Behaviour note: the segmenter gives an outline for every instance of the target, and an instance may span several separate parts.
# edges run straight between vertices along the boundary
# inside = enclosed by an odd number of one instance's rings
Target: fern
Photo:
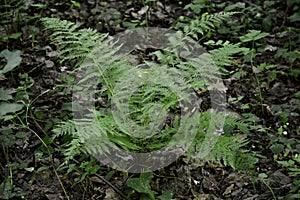
[[[205,160],[215,161],[221,163],[225,166],[229,166],[233,168],[233,169],[249,171],[253,169],[257,160],[256,156],[248,151],[241,149],[249,143],[245,138],[245,136],[239,135],[235,136],[231,135],[234,129],[231,129],[229,133],[227,131],[222,135],[220,135],[213,147],[209,153],[205,158]],[[192,144],[189,149],[188,154],[188,159],[193,158],[199,158],[198,154],[201,153],[202,148],[205,137],[207,133],[205,132],[208,130],[211,118],[211,114],[209,110],[205,112],[201,113],[200,121],[202,122],[199,128],[199,130]],[[225,127],[232,126],[236,129],[240,131],[242,130],[246,132],[248,131],[247,127],[248,125],[232,117],[227,116],[225,122]],[[224,131],[229,130],[225,128]]]
[[[201,49],[197,43],[191,38],[180,31],[177,31],[176,35],[169,38],[170,42],[170,47],[166,49],[162,52],[158,51],[154,53],[158,58],[159,61],[163,64],[167,64],[174,68],[179,69],[180,74],[184,77],[186,82],[189,84],[188,87],[194,87],[203,88],[207,86],[220,80],[220,76],[221,74],[213,61],[214,61],[213,55],[210,53],[205,53],[203,48]],[[178,51],[175,53],[171,53],[173,48]]]
[[[59,57],[61,58],[61,62],[72,59],[83,59],[90,53],[92,48],[98,43],[104,40],[107,36],[107,34],[100,34],[95,30],[89,28],[87,29],[81,29],[76,31],[79,27],[75,23],[68,21],[55,18],[42,18],[41,20],[45,28],[45,30],[51,32],[51,36],[53,39],[53,43],[59,45],[59,51],[60,49]]]
[[[54,141],[58,138],[65,138],[64,140],[70,141],[68,143],[64,143],[61,147],[61,150],[65,157],[64,161],[62,165],[66,164],[75,157],[80,155],[83,153],[85,153],[85,149],[83,145],[83,140],[78,135],[76,131],[76,127],[74,121],[70,120],[71,121],[62,122],[53,129],[53,133],[51,140]]]
[[[214,31],[216,29],[224,22],[230,19],[233,15],[239,12],[220,12],[222,13],[210,14],[206,13],[202,15],[200,19],[189,20],[188,23],[185,23],[183,29],[185,34],[194,38],[198,40],[199,35],[204,36],[208,32]],[[243,53],[242,54],[246,55],[249,51],[249,49],[244,47],[240,47],[240,43],[231,44],[228,40],[224,42],[221,40],[217,41],[217,42],[210,40],[204,44],[209,45],[214,47],[214,49],[209,51],[209,54],[211,57],[210,61],[213,60],[215,65],[217,66],[219,71],[223,73],[229,73],[224,67],[229,66],[232,64],[232,59],[234,55]],[[201,60],[197,64],[204,65],[203,58],[198,58]],[[204,70],[207,69],[209,70],[208,66],[207,68],[203,68]],[[206,72],[204,74],[212,74]],[[203,54],[200,56],[204,56]]]
[[[249,134],[250,129],[250,125],[247,123],[246,123],[239,119],[237,119],[231,116],[227,116],[226,118],[225,125],[224,129],[225,133],[232,133],[234,129],[236,129],[245,134]]]
[[[70,137],[69,143],[65,145],[63,151],[68,161],[82,152],[87,152],[96,156],[101,155],[110,159],[110,152],[121,148],[129,152],[139,153],[152,152],[160,149],[177,147],[183,142],[192,140],[185,130],[192,132],[197,130],[196,124],[201,124],[189,152],[189,156],[194,150],[199,151],[207,130],[212,114],[208,111],[202,113],[200,119],[190,115],[192,110],[198,113],[193,101],[195,94],[183,93],[181,91],[192,91],[191,88],[198,87],[212,87],[211,83],[218,82],[220,75],[211,61],[211,54],[205,53],[188,61],[184,61],[183,57],[193,57],[192,53],[194,41],[179,30],[175,36],[169,38],[170,48],[156,53],[162,65],[152,62],[144,62],[149,68],[144,69],[142,66],[132,67],[125,56],[118,53],[121,47],[117,42],[107,38],[105,34],[99,34],[93,29],[83,29],[77,30],[78,26],[71,22],[48,18],[42,19],[45,29],[52,32],[51,36],[60,51],[61,62],[75,58],[81,60],[74,71],[78,74],[73,90],[74,96],[73,103],[81,112],[75,112],[75,119],[62,123],[54,130],[54,139],[58,137]],[[218,161],[237,169],[243,169],[248,166],[243,166],[244,161],[252,164],[255,160],[241,149],[246,143],[245,139],[238,140],[233,136],[225,135],[220,137],[210,155],[210,159]],[[234,13],[205,16],[203,20],[199,25],[197,30],[212,29]],[[96,96],[106,100],[107,104],[99,108],[90,107],[90,103]],[[243,124],[233,120],[227,120],[228,126],[237,127],[243,131]],[[181,45],[187,40],[189,45]],[[81,96],[88,98],[82,101]],[[117,116],[115,111],[121,111]],[[173,49],[179,50],[173,53]],[[186,102],[182,106],[180,102]],[[188,29],[188,34],[192,33]]]
[[[202,15],[200,19],[192,19],[187,26],[184,26],[184,32],[188,35],[194,38],[198,39],[198,35],[204,36],[206,32],[211,31],[212,31],[217,28],[224,22],[231,18],[231,16],[238,13],[239,12],[220,12],[222,13],[210,14],[206,14],[208,13],[202,14]]]
[[[249,49],[244,47],[240,47],[240,43],[238,43],[232,44],[228,41],[223,42],[222,40],[218,40],[217,43],[211,40],[205,43],[206,45],[215,46],[213,47],[221,46],[221,47],[209,51],[210,54],[211,52],[214,61],[217,66],[219,67],[220,71],[227,72],[227,71],[224,67],[232,65],[232,61],[233,55],[241,54],[242,53],[244,55],[248,54],[249,50]]]
[[[234,169],[243,170],[247,170],[247,171],[252,169],[256,166],[254,165],[257,161],[257,159],[253,154],[249,154],[247,150],[240,150],[248,143],[246,139],[242,137],[237,136],[221,135],[216,144],[210,153],[209,158],[209,159],[218,161],[220,163],[224,162],[222,163],[226,166],[228,165],[230,166]]]

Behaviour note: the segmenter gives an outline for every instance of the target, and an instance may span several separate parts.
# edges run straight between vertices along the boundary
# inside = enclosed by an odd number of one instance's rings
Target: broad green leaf
[[[276,155],[280,154],[283,150],[284,148],[285,147],[281,144],[273,144],[270,149],[271,149],[272,153]]]
[[[19,32],[15,33],[7,37],[13,39],[17,39],[21,37],[22,33]]]
[[[263,180],[269,177],[268,176],[266,173],[260,173],[258,176],[259,178]]]
[[[13,133],[12,129],[7,129],[5,130],[6,129],[2,130],[1,134],[0,135],[0,140],[5,147],[10,147],[14,145],[16,138],[14,134],[11,133]],[[1,200],[1,196],[0,198]]]
[[[37,109],[34,111],[34,115],[37,119],[41,119],[39,120],[43,119],[43,118],[45,114],[43,111]]]
[[[132,178],[127,181],[127,185],[135,190],[140,193],[148,194],[150,198],[154,200],[155,199],[154,196],[153,192],[151,191],[151,187],[149,183],[149,180],[153,177],[151,172],[145,172],[147,173],[142,173],[140,176],[140,178]]]
[[[7,114],[8,113],[14,113],[22,109],[24,105],[22,104],[10,103],[6,103],[2,102],[4,103],[0,103],[0,116],[3,116]]]
[[[7,63],[1,71],[0,69],[0,74],[3,74],[8,72],[12,70],[16,67],[21,63],[22,59],[20,56],[21,55],[21,51],[17,50],[17,51],[12,52],[6,49],[0,53],[0,57],[5,57],[7,61]]]
[[[33,172],[35,170],[34,167],[29,167],[24,169],[29,172]]]
[[[300,14],[298,13],[294,13],[292,16],[288,17],[289,21],[292,22],[299,22],[300,20]]]
[[[162,194],[163,195],[158,196],[158,199],[163,200],[171,200],[173,195],[172,191],[166,190],[167,191],[163,191]]]
[[[15,136],[18,138],[23,138],[28,137],[29,133],[25,132],[17,132]]]
[[[13,99],[12,95],[10,95],[16,91],[13,89],[3,89],[1,86],[0,91],[0,100],[4,101],[8,100]]]

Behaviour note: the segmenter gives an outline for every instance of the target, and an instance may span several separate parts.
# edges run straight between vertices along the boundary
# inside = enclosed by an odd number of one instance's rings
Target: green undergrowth
[[[146,62],[151,68],[143,69],[137,68],[133,71],[124,57],[117,55],[118,47],[110,48],[113,44],[111,40],[103,40],[108,35],[99,33],[91,29],[79,29],[74,23],[52,18],[42,18],[46,30],[51,33],[52,42],[57,45],[60,50],[61,63],[78,57],[80,65],[73,71],[77,72],[84,68],[84,77],[78,82],[83,83],[82,88],[90,88],[92,83],[101,84],[101,89],[94,92],[107,101],[106,105],[94,108],[90,113],[94,117],[81,116],[81,120],[75,119],[63,122],[54,129],[54,141],[61,137],[70,137],[63,149],[66,162],[83,152],[96,151],[102,153],[108,153],[110,143],[115,148],[121,148],[127,151],[137,153],[155,151],[165,147],[172,147],[179,144],[172,142],[173,138],[181,129],[182,124],[187,127],[199,124],[195,137],[189,149],[189,157],[201,150],[202,143],[214,115],[226,115],[225,111],[201,110],[198,117],[190,118],[180,107],[180,100],[184,100],[190,103],[189,96],[162,86],[164,80],[154,80],[155,84],[150,84],[147,78],[148,73],[150,78],[157,77],[161,79],[159,75],[167,71],[177,78],[177,87],[184,91],[192,87],[202,91],[207,91],[207,87],[213,87],[209,82],[205,81],[203,77],[217,80],[218,74],[222,66],[219,64],[215,74],[210,72],[214,66],[205,63],[207,57],[211,58],[209,53],[202,54],[200,58],[187,63],[179,56],[167,50],[154,52],[158,57],[159,63]],[[254,154],[242,149],[247,143],[246,137],[232,136],[233,130],[240,132],[241,135],[247,133],[252,125],[245,121],[227,115],[225,122],[226,132],[219,137],[209,155],[209,160],[213,160],[235,169],[246,170],[252,169],[257,160]],[[219,43],[222,47],[210,53],[216,55],[217,62],[229,61],[231,55],[245,50],[229,43]],[[134,93],[129,94],[128,107],[122,107],[121,103],[125,101],[128,96],[126,90],[130,84],[139,82],[131,82],[130,77],[126,80],[128,72],[136,74],[135,78],[146,83],[136,88]],[[213,15],[205,18],[208,26],[200,26],[208,29],[215,26],[210,25],[212,20],[220,23],[232,14],[222,13],[222,17]],[[120,106],[129,117],[117,118],[111,110],[113,98],[117,99],[115,105]],[[174,43],[182,44],[182,40],[189,39],[188,34],[177,30],[176,36],[180,35]],[[202,68],[202,77],[197,71],[195,65],[207,66]],[[165,119],[161,116],[167,116],[168,122],[164,123],[160,127],[156,126]],[[87,78],[98,77],[96,82],[86,82]],[[119,89],[118,82],[121,78],[124,85]],[[95,44],[99,44],[97,50],[91,49]],[[148,133],[158,132],[149,138]],[[97,70],[92,70],[93,66],[97,66]],[[133,135],[132,130],[138,133]],[[168,63],[171,59],[172,65]],[[233,49],[228,52],[228,48]]]

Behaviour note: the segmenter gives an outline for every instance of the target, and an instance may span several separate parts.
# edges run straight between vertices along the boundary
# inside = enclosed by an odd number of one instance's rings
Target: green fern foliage
[[[223,163],[225,166],[229,166],[233,168],[233,169],[242,170],[249,170],[254,168],[257,161],[257,158],[246,150],[242,150],[243,147],[248,143],[246,139],[240,136],[236,136],[224,135],[222,137],[221,135],[215,146],[212,150],[210,154],[210,159],[218,161],[219,163]]]
[[[237,14],[237,12],[220,12],[222,13],[210,14],[206,14],[208,13],[202,14],[202,15],[200,19],[192,19],[187,26],[184,26],[184,32],[188,35],[194,38],[198,39],[198,37],[199,35],[204,36],[208,31],[212,31],[217,28],[224,22],[228,20],[235,14]]]
[[[139,153],[152,152],[167,147],[177,147],[179,141],[194,140],[189,150],[189,157],[201,149],[212,115],[210,111],[203,111],[200,115],[190,116],[191,113],[201,113],[193,101],[196,96],[192,89],[209,87],[211,83],[218,82],[220,75],[212,62],[212,54],[217,55],[220,61],[242,50],[235,46],[228,43],[219,43],[225,48],[232,50],[228,54],[223,48],[219,52],[205,53],[186,62],[182,57],[189,56],[192,50],[187,44],[180,49],[181,55],[177,52],[171,52],[172,48],[176,49],[178,44],[182,44],[184,40],[190,41],[189,45],[193,43],[189,35],[197,34],[215,28],[235,13],[221,13],[213,15],[204,15],[202,20],[194,21],[194,27],[187,28],[185,34],[179,30],[175,37],[170,37],[171,49],[165,49],[155,53],[160,63],[146,62],[139,66],[133,68],[129,63],[127,56],[118,53],[121,47],[117,42],[107,38],[107,34],[100,34],[91,29],[80,29],[75,23],[52,18],[43,18],[42,21],[47,31],[51,32],[53,43],[57,45],[60,52],[61,61],[76,59],[81,60],[74,71],[78,74],[73,89],[73,104],[83,112],[76,113],[74,119],[60,124],[53,130],[54,134],[53,140],[57,138],[66,138],[66,143],[63,149],[67,161],[82,153],[103,154],[109,156],[111,150],[123,149],[129,152]],[[237,130],[247,133],[247,127],[240,121],[228,118],[225,122],[231,127],[225,135],[220,136],[209,156],[210,159],[230,166],[236,169],[246,169],[253,165],[255,158],[246,151],[241,150],[247,143],[246,139],[230,136],[233,130]],[[87,102],[95,100],[96,98],[104,100],[104,105],[91,107]],[[196,133],[195,139],[189,138],[188,131]],[[148,68],[142,68],[145,64]]]
[[[220,135],[217,141],[205,159],[210,161],[214,161],[218,163],[221,163],[225,166],[229,166],[234,169],[248,171],[253,170],[257,161],[257,157],[246,149],[242,149],[249,143],[244,135],[238,135],[234,136],[231,134],[235,131],[249,133],[248,125],[240,120],[230,116],[227,116],[225,122],[225,127],[231,127],[232,129],[224,128],[225,134]],[[206,132],[209,126],[211,118],[211,115],[209,111],[201,113],[200,121],[202,122],[199,128],[199,130],[192,144],[189,149],[188,154],[188,158],[195,157],[197,158],[197,154],[199,153],[205,139]]]
[[[76,129],[74,121],[70,120],[68,121],[62,122],[53,129],[52,142],[58,140],[58,139],[62,141],[66,141],[68,142],[62,144],[61,146],[61,150],[65,157],[63,165],[64,164],[66,164],[75,157],[80,155],[85,152],[85,148],[83,146],[83,142],[82,138],[79,137],[76,131]]]
[[[96,44],[99,43],[107,37],[107,34],[100,34],[95,30],[89,28],[81,29],[77,29],[80,27],[74,23],[66,20],[62,20],[55,18],[42,18],[41,20],[44,26],[46,31],[50,32],[53,39],[53,43],[59,45],[60,52],[59,57],[61,58],[61,62],[72,59],[77,58],[85,58],[87,55]]]
[[[247,135],[250,134],[250,130],[251,128],[249,123],[246,123],[241,120],[231,116],[227,116],[226,119],[225,123],[224,132],[228,134],[232,133],[235,130],[233,129],[237,129],[240,132]]]
[[[223,73],[224,72],[228,71],[224,67],[232,65],[233,59],[234,58],[233,56],[238,54],[242,54],[244,55],[248,54],[249,50],[249,49],[244,47],[240,47],[240,43],[237,43],[233,44],[228,41],[226,41],[218,40],[217,42],[210,40],[204,44],[215,47],[215,49],[209,51],[211,54],[215,63]]]

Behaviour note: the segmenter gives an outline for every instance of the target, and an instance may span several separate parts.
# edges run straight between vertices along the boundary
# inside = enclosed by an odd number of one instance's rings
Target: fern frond
[[[77,74],[81,74],[82,78],[79,80],[78,85],[86,88],[90,88],[90,86],[96,85],[100,83],[103,84],[101,90],[94,92],[99,92],[102,96],[106,96],[110,99],[113,94],[113,89],[115,85],[125,72],[129,71],[130,69],[126,55],[119,55],[118,52],[121,46],[117,46],[116,42],[109,39],[108,40],[102,41],[102,43],[98,45],[87,55],[85,59],[81,64],[76,70]]]
[[[214,60],[212,55],[208,53],[204,53],[199,56],[190,60],[191,65],[195,66],[196,67],[196,71],[198,72],[200,77],[205,78],[203,79],[208,80],[212,83],[218,81],[216,80],[220,80],[220,74],[219,70],[216,65],[215,66]],[[209,84],[208,82],[207,84]]]
[[[241,54],[241,53],[245,55],[249,52],[249,49],[244,47],[240,47],[240,43],[238,43],[232,44],[228,41],[223,42],[222,40],[215,42],[211,40],[205,43],[207,45],[218,46],[222,46],[218,48],[213,50],[211,50],[208,52],[212,54],[213,60],[217,66],[222,70],[220,71],[226,71],[225,66],[229,66],[233,63],[232,62],[233,55]]]
[[[64,139],[65,143],[61,145],[61,150],[65,157],[64,161],[62,165],[66,164],[72,159],[76,156],[80,155],[83,153],[85,153],[85,149],[83,145],[83,140],[79,136],[77,133],[75,122],[71,120],[64,122],[62,122],[53,129],[53,132],[52,141],[59,137],[69,137]]]
[[[61,149],[62,152],[65,157],[64,159],[64,163],[61,164],[65,164],[69,163],[70,160],[74,159],[75,156],[79,156],[80,155],[84,152],[85,152],[85,149],[82,142],[80,138],[78,137],[79,138],[74,138],[66,145],[65,145],[63,149]]]
[[[59,55],[61,62],[72,59],[76,58],[83,59],[90,53],[97,43],[100,44],[100,42],[104,40],[107,36],[107,34],[100,34],[95,30],[89,28],[76,31],[79,27],[75,23],[68,21],[55,18],[42,18],[41,20],[46,30],[52,33],[50,36],[54,38],[52,42],[59,47],[60,52]]]
[[[169,46],[166,51],[162,52],[157,52],[154,54],[158,56],[160,62],[165,63],[172,64],[174,70],[177,69],[181,76],[187,83],[187,87],[203,87],[203,81],[208,85],[220,79],[219,69],[214,62],[214,56],[210,53],[205,53],[203,48],[198,45],[192,38],[186,35],[180,31],[177,31],[176,35],[169,38],[170,42]],[[183,61],[184,58],[188,61]],[[173,51],[175,53],[169,53]],[[201,85],[197,84],[200,83]]]
[[[257,161],[257,157],[253,154],[250,153],[246,150],[241,149],[249,142],[243,137],[226,135],[221,135],[218,139],[218,140],[214,146],[211,150],[206,158],[206,160],[211,161],[215,161],[219,163],[221,163],[225,166],[229,166],[234,169],[239,170],[249,171],[253,169]],[[202,143],[198,143],[196,147],[196,149],[200,148],[201,144]]]
[[[77,30],[78,26],[72,22],[61,20],[54,18],[44,18],[41,19],[46,30],[52,32],[51,36],[53,39],[53,43],[57,45],[60,51],[59,56],[62,62],[73,59],[79,59],[77,72],[79,71],[82,77],[77,83],[83,88],[89,88],[98,84],[99,83],[105,83],[102,88],[101,92],[102,94],[107,93],[111,97],[113,85],[118,79],[123,72],[130,68],[126,65],[128,59],[124,59],[124,56],[118,56],[117,53],[121,46],[116,46],[116,43],[109,39],[105,40],[107,38],[107,34],[100,34],[95,30],[89,28]],[[94,91],[95,93],[100,91]]]
[[[250,129],[249,125],[250,127],[249,123],[246,123],[239,119],[235,118],[231,116],[227,116],[225,120],[225,125],[224,130],[225,128],[225,133],[228,132],[226,133],[230,133],[235,129],[236,129],[240,131],[245,134],[249,134]]]
[[[213,161],[218,161],[216,162],[222,163],[226,166],[230,166],[234,169],[236,169],[237,168],[236,163],[238,153],[241,153],[240,148],[244,146],[246,143],[246,139],[242,138],[238,141],[236,137],[233,136],[224,135],[220,136],[220,137],[212,150],[209,155],[209,159]]]
[[[211,150],[205,160],[215,161],[221,163],[225,166],[229,166],[234,169],[241,170],[246,170],[244,171],[252,170],[254,166],[257,161],[257,159],[254,154],[251,153],[246,150],[243,150],[243,148],[248,142],[245,136],[238,135],[234,136],[232,134],[232,130],[225,129],[225,134],[218,137],[216,143]],[[211,116],[208,111],[202,113],[200,118],[201,124],[199,128],[199,132],[197,134],[193,142],[188,151],[188,159],[190,159],[192,155],[196,154],[195,158],[197,158],[197,154],[202,152],[199,152],[205,140],[206,131],[209,126]],[[231,126],[235,127],[238,126],[240,127],[244,125],[243,123],[234,118],[229,118],[227,117],[225,121],[225,127]]]
[[[58,137],[60,137],[66,135],[71,135],[75,133],[76,132],[76,128],[74,122],[71,120],[67,120],[69,121],[62,122],[54,127],[53,132],[54,133],[52,137],[54,139]]]
[[[206,13],[202,15],[200,19],[194,19],[190,21],[188,25],[184,27],[184,32],[188,35],[194,38],[198,39],[198,36],[199,34],[203,36],[205,33],[216,28],[217,28],[224,22],[231,18],[231,16],[239,12],[222,12],[220,13],[212,14],[208,14]]]

